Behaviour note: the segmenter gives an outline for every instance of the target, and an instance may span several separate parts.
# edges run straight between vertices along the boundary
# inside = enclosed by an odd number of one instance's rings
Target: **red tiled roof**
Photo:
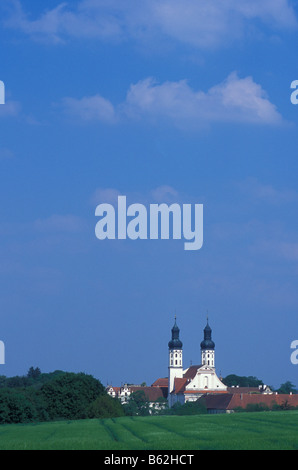
[[[240,407],[245,409],[248,404],[264,404],[271,408],[274,404],[281,405],[287,404],[294,407],[298,406],[298,395],[287,395],[283,394],[279,395],[271,394],[272,395],[258,394],[243,394],[239,393],[233,394],[229,393],[215,394],[211,393],[203,396],[200,400],[205,401],[207,409],[224,410],[233,410],[236,408]]]
[[[140,391],[143,391],[145,394],[147,400],[151,402],[153,402],[157,400],[157,399],[164,398],[163,392],[162,391],[160,387],[136,387],[133,386],[129,387],[132,393]]]
[[[185,388],[186,384],[190,381],[186,378],[175,378],[174,381],[174,389],[172,393],[176,394],[181,393],[185,391]]]
[[[274,394],[233,394],[228,409],[234,409],[238,407],[246,408],[247,404],[258,404],[262,403],[266,405],[271,408],[273,404],[282,405],[286,403],[290,406],[294,407],[298,406],[298,395],[290,395],[282,394],[278,395]]]
[[[108,389],[106,390],[110,390],[112,388],[117,394],[120,390],[120,387],[117,387],[111,386],[106,388]]]
[[[195,376],[197,372],[197,370],[202,366],[200,365],[193,365],[189,367],[183,376],[185,378],[193,379]]]
[[[152,385],[152,387],[168,387],[168,378],[160,378],[156,380]]]
[[[206,405],[207,409],[223,410],[227,410],[229,406],[231,400],[233,395],[226,393],[223,394],[205,395],[200,399],[200,401],[202,400]]]

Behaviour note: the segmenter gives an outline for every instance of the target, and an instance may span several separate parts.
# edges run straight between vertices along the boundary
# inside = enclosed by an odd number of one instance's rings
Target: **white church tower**
[[[169,356],[168,391],[169,397],[174,388],[174,382],[175,378],[183,378],[183,353],[182,349],[183,345],[179,338],[180,331],[177,325],[176,320],[176,315],[175,317],[175,323],[172,329],[172,339],[168,342],[169,352]]]
[[[211,366],[209,367],[215,368],[215,344],[212,340],[212,331],[209,325],[208,320],[208,316],[207,318],[207,324],[204,330],[204,339],[201,343],[201,364],[204,365]]]

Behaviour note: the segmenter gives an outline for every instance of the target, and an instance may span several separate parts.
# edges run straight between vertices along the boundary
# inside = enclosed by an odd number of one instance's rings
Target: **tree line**
[[[263,381],[253,376],[240,376],[233,374],[231,374],[221,380],[226,386],[230,387],[234,386],[245,387],[255,387],[264,386]],[[281,384],[279,388],[274,388],[273,386],[269,386],[272,391],[281,394],[291,394],[289,393],[298,394],[297,390],[294,384],[290,381],[286,381],[285,383]]]
[[[90,375],[83,373],[75,373],[60,371],[49,373],[41,373],[40,369],[31,367],[26,376],[19,376],[8,378],[0,375],[0,424],[38,422],[47,421],[104,418],[123,416],[124,411],[119,401],[109,396],[101,382]]]
[[[145,416],[155,414],[167,414],[178,415],[201,414],[208,413],[203,401],[181,404],[177,403],[169,409],[167,400],[163,398],[157,400],[154,404],[150,403],[142,390],[137,391],[131,395],[128,403],[122,405],[119,400],[108,395],[105,388],[99,380],[90,375],[83,373],[76,373],[60,371],[56,371],[49,373],[42,373],[38,367],[31,367],[25,376],[6,377],[0,375],[0,424],[39,422],[48,421],[102,418],[111,418],[123,416]],[[255,377],[242,377],[232,374],[221,380],[228,386],[254,387],[265,384]],[[280,386],[277,391],[284,394],[297,393],[297,391],[292,383],[288,381]],[[262,407],[258,404],[257,409],[250,409],[246,411],[262,411]]]

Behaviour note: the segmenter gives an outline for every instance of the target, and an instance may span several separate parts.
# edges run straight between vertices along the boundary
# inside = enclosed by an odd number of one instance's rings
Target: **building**
[[[199,400],[204,402],[208,413],[212,414],[227,413],[232,413],[237,409],[245,409],[250,406],[262,406],[271,410],[277,407],[285,410],[298,407],[298,395],[289,394],[291,395],[272,393],[268,394],[258,392],[260,393],[228,393],[221,395],[204,395]]]
[[[204,394],[209,393],[214,393],[218,394],[227,393],[227,388],[217,376],[215,368],[215,344],[212,339],[212,332],[207,317],[207,324],[204,330],[204,338],[201,344],[201,365],[193,365],[186,369],[183,368],[183,344],[179,337],[180,331],[177,325],[175,316],[175,322],[172,331],[172,337],[168,344],[169,363],[168,370],[168,403],[170,408],[177,402],[183,404],[189,401],[195,401]]]
[[[149,411],[151,414],[153,410],[157,411],[165,407],[166,400],[167,394],[167,387],[161,387],[157,385],[147,386],[135,385],[131,385],[125,384],[124,386],[118,387],[109,386],[105,389],[109,395],[120,400],[121,404],[123,405],[127,404],[132,394],[141,390],[144,394],[146,399],[149,404]]]
[[[166,402],[170,408],[176,403],[182,404],[201,400],[205,403],[208,413],[231,413],[237,408],[245,408],[249,405],[263,404],[271,409],[276,406],[285,408],[298,406],[298,395],[280,395],[274,392],[266,384],[258,387],[227,387],[216,374],[215,363],[215,344],[212,338],[212,331],[207,317],[207,324],[203,331],[203,339],[200,344],[201,354],[201,363],[197,365],[192,365],[184,370],[183,363],[183,344],[180,338],[180,331],[175,317],[174,325],[171,331],[171,338],[168,344],[168,377],[158,378],[150,387],[138,385],[125,385],[121,387],[107,386],[107,393],[113,397],[118,398],[122,404],[127,403],[133,393],[143,390],[151,411],[164,409]]]

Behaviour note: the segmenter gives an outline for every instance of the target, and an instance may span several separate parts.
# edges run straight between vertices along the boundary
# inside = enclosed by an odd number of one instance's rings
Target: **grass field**
[[[228,415],[167,416],[137,417],[127,417],[114,419],[69,421],[21,425],[0,425],[0,450],[120,450],[209,450],[246,450],[298,450],[298,411],[281,412],[244,413]]]

